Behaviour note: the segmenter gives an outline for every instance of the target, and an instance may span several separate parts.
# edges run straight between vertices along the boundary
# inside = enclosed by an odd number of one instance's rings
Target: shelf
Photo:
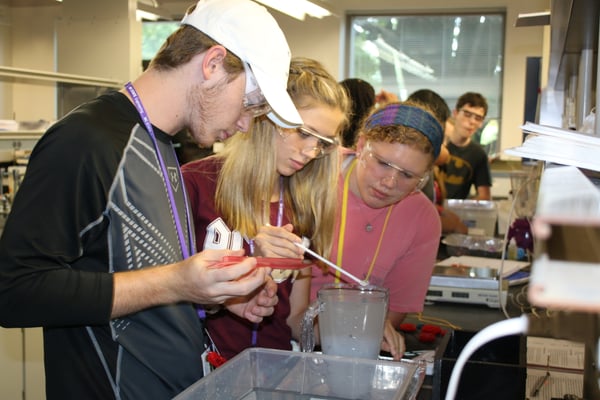
[[[0,140],[23,140],[28,139],[39,140],[45,131],[41,130],[21,130],[17,131],[0,131]]]
[[[116,80],[96,77],[60,73],[28,69],[0,66],[0,77],[16,78],[37,80],[59,82],[93,86],[115,88],[122,86],[122,83]]]

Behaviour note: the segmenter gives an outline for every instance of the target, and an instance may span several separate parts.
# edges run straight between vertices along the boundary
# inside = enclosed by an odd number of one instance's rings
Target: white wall
[[[12,8],[10,23],[11,31],[12,63],[11,67],[48,71],[55,71],[55,63],[54,28],[56,21],[60,14],[56,6],[30,8],[24,7]],[[54,82],[46,81],[18,79],[14,81],[10,108],[3,110],[6,114],[0,116],[0,118],[33,121],[42,119],[47,120],[54,120],[56,115],[56,91]]]
[[[45,399],[45,380],[43,358],[43,348],[42,328],[30,328],[24,329],[14,328],[8,329],[0,328],[0,367],[3,371],[0,375],[0,398],[9,400],[16,399],[39,400]]]
[[[23,69],[37,70],[111,79],[125,82],[141,73],[141,24],[135,20],[135,0],[79,0],[41,7],[11,7],[8,13],[3,13],[4,8],[0,0],[0,65]],[[18,78],[0,78],[0,119],[35,120],[55,120],[57,115],[55,82]]]
[[[62,17],[58,21],[56,27],[57,41],[56,45],[57,53],[57,70],[63,73],[86,75],[118,80],[124,82],[141,73],[141,24],[135,20],[136,0],[78,0],[63,3]]]
[[[7,5],[0,3],[0,65],[12,65],[12,48],[10,40],[11,38],[10,9]],[[0,81],[0,119],[6,118],[2,115],[8,115],[12,107],[12,85],[8,84],[1,80]]]

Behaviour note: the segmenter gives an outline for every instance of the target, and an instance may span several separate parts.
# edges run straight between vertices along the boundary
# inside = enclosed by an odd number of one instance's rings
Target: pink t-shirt
[[[382,236],[382,231],[388,208],[371,209],[349,190],[342,260],[337,260],[340,220],[336,222],[334,241],[330,260],[361,279],[366,277],[381,236],[382,242],[369,279],[369,283],[387,288],[389,292],[389,309],[395,312],[404,313],[419,312],[423,310],[424,300],[436,259],[441,233],[441,224],[437,210],[430,200],[420,191],[406,197],[394,206],[385,231]],[[324,285],[335,281],[335,270],[331,269],[325,273],[318,267],[313,266],[311,289],[311,302],[316,299],[318,289]],[[345,177],[341,175],[338,183],[341,194]],[[355,283],[341,274],[341,282]],[[367,223],[373,227],[369,232],[366,228]]]

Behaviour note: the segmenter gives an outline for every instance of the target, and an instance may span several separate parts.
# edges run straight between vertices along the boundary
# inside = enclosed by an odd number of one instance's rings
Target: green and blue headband
[[[371,129],[377,127],[391,126],[398,125],[412,128],[420,132],[431,142],[435,160],[439,155],[443,138],[443,132],[442,127],[438,121],[429,113],[421,108],[413,106],[396,103],[392,103],[386,105],[378,110],[368,117],[365,123],[365,129]]]

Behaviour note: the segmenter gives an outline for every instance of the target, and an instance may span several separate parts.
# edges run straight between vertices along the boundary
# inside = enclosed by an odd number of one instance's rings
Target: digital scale
[[[479,257],[463,256],[459,257],[451,257],[437,264],[434,268],[425,300],[437,302],[448,302],[486,305],[491,308],[506,307],[507,296],[510,280],[505,278],[500,280],[498,276],[499,264],[502,260]],[[509,277],[524,267],[529,266],[529,262],[520,262],[505,260],[502,276]]]

